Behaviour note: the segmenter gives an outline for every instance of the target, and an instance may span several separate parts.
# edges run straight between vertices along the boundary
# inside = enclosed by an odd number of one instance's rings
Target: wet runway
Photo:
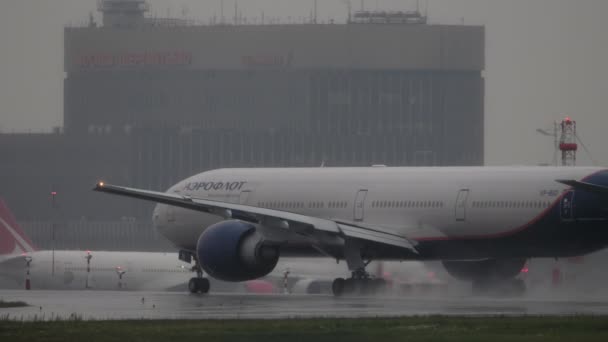
[[[0,309],[0,318],[10,318],[24,320],[68,318],[72,315],[84,319],[236,319],[248,318],[255,319],[286,318],[325,317],[385,317],[423,315],[463,315],[468,316],[491,315],[570,315],[579,314],[608,315],[608,298],[598,299],[553,299],[507,298],[503,299],[464,297],[434,298],[378,297],[354,297],[334,298],[330,296],[300,295],[272,295],[226,294],[194,295],[179,293],[145,292],[54,291],[26,291],[0,290],[0,299],[7,301],[23,300],[32,306],[22,308]]]

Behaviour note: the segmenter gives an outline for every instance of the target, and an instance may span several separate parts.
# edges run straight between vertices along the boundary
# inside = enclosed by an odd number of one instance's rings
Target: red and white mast
[[[576,154],[578,149],[576,131],[576,121],[572,121],[570,117],[566,117],[559,125],[560,133],[559,143],[558,147],[561,152],[562,159],[561,166],[576,166]]]

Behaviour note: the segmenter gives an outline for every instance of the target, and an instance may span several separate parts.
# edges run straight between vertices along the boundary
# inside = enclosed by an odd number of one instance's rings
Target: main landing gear
[[[373,278],[365,271],[365,267],[371,262],[371,259],[366,262],[363,261],[363,248],[359,241],[350,239],[345,240],[345,257],[348,267],[352,272],[352,277],[347,279],[341,278],[335,279],[332,284],[332,289],[334,296],[351,295],[349,294],[370,295],[386,289],[386,280],[379,278]]]
[[[352,277],[347,279],[341,278],[336,278],[332,284],[332,289],[334,296],[338,297],[344,295],[350,295],[354,294],[363,295],[373,295],[386,289],[386,281],[381,278],[371,278],[367,272],[363,269],[359,269],[352,273]]]
[[[204,278],[202,269],[195,255],[194,259],[195,263],[191,270],[197,272],[197,276],[190,279],[188,284],[188,288],[191,293],[200,293],[205,294],[209,292],[210,287],[210,283],[208,278]]]

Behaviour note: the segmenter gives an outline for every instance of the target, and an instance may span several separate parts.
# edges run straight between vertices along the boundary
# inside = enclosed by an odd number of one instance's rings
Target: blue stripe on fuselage
[[[468,259],[493,257],[498,258],[533,257],[567,257],[584,255],[598,250],[608,246],[608,197],[581,190],[574,190],[572,197],[573,201],[572,216],[564,218],[561,198],[570,194],[565,194],[538,220],[524,229],[505,236],[432,241],[421,241],[417,247],[422,259]],[[608,169],[593,174],[585,178],[585,182],[604,186],[608,186]]]

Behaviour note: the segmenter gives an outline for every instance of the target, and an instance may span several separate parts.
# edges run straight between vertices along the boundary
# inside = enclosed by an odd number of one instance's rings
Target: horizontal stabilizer
[[[604,195],[608,195],[608,187],[600,185],[584,182],[573,180],[555,180],[558,182],[572,187],[575,189],[577,189]]]

